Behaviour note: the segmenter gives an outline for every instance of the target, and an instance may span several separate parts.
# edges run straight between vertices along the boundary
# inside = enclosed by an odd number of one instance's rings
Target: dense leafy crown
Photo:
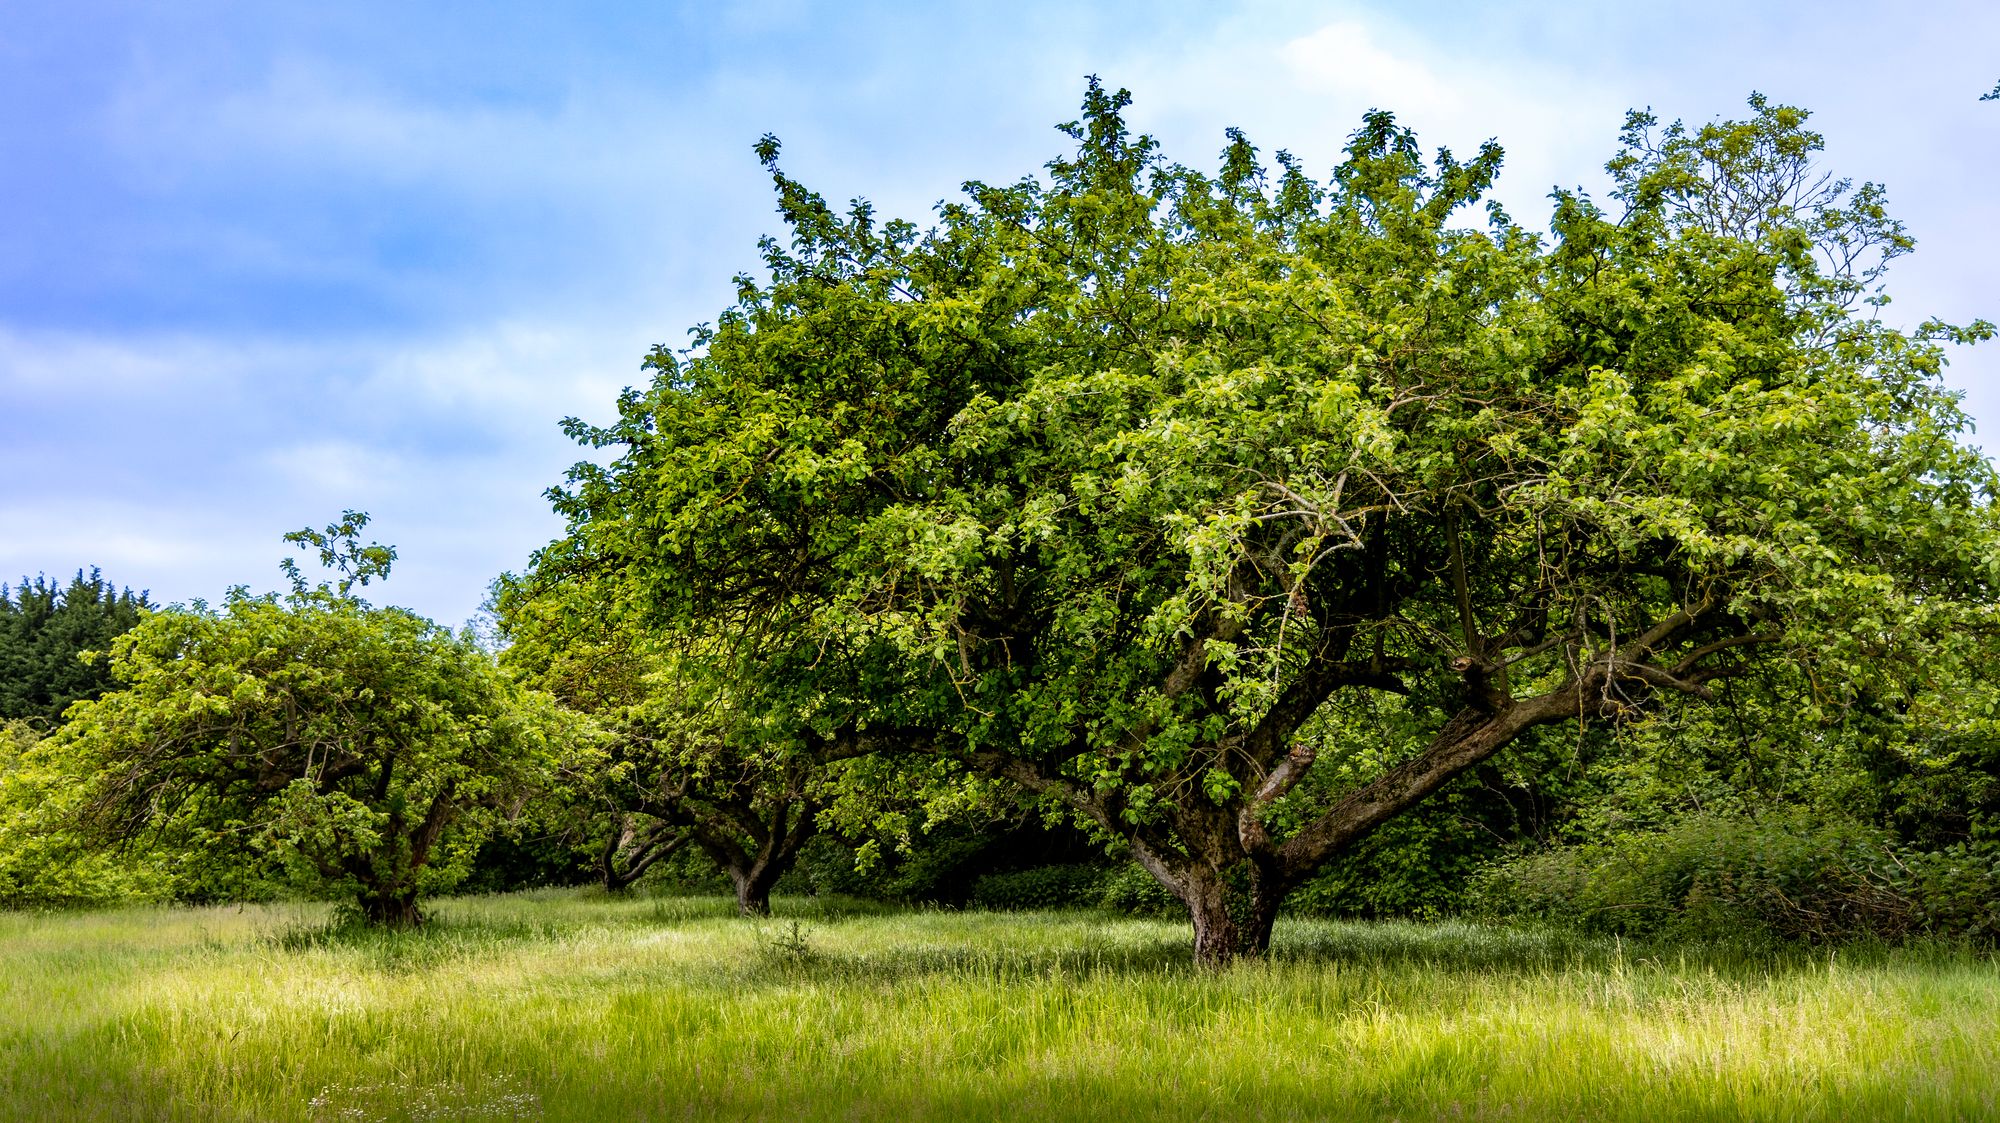
[[[76,825],[99,837],[171,839],[192,852],[219,849],[237,862],[246,848],[265,848],[285,858],[303,882],[355,897],[384,920],[413,919],[415,896],[458,881],[495,814],[533,789],[564,748],[567,727],[547,700],[510,681],[475,641],[399,608],[376,608],[352,595],[356,564],[367,577],[385,576],[394,551],[355,543],[366,516],[350,511],[339,524],[287,538],[321,548],[324,559],[343,573],[340,583],[309,586],[290,564],[294,593],[282,598],[234,589],[220,610],[200,603],[156,612],[111,645],[110,663],[120,687],[71,711],[69,722],[39,750],[41,765],[89,779],[74,814]]]
[[[1268,170],[1235,132],[1214,175],[1167,162],[1121,118],[1127,98],[1092,84],[1067,157],[1040,179],[969,185],[928,230],[878,219],[864,202],[841,214],[778,170],[776,141],[761,145],[792,238],[763,245],[768,279],[739,278],[739,300],[684,351],[654,350],[652,385],[623,395],[614,425],[569,429],[616,460],[578,466],[554,498],[571,531],[540,558],[546,573],[617,575],[627,600],[661,626],[737,636],[739,703],[802,727],[873,723],[1074,796],[1104,823],[1187,822],[1244,806],[1314,728],[1345,730],[1318,748],[1377,752],[1397,728],[1625,717],[1665,691],[1697,695],[1744,660],[1782,653],[1803,663],[1829,706],[1927,660],[1953,660],[1990,620],[1995,565],[1992,468],[1960,440],[1967,421],[1938,379],[1945,343],[1986,337],[1988,325],[1897,331],[1875,316],[1882,265],[1911,245],[1873,187],[1817,178],[1803,112],[1754,99],[1752,120],[1689,131],[1634,114],[1615,160],[1612,207],[1558,192],[1551,238],[1529,233],[1491,205],[1484,230],[1453,225],[1498,174],[1500,149],[1429,159],[1387,113],[1370,113],[1326,183],[1282,151]]]

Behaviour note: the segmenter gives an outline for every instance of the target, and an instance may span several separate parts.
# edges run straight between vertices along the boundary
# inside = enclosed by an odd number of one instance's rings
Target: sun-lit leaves
[[[1551,238],[1518,228],[1493,209],[1483,230],[1453,226],[1499,174],[1500,148],[1428,157],[1387,112],[1367,116],[1328,183],[1313,183],[1288,156],[1269,174],[1235,133],[1214,176],[1168,162],[1122,118],[1128,98],[1094,83],[1045,179],[968,187],[925,232],[834,212],[779,169],[775,145],[763,149],[793,236],[689,352],[656,354],[654,386],[623,398],[618,424],[576,432],[619,458],[579,468],[555,497],[571,535],[543,555],[550,572],[623,572],[650,626],[746,637],[725,676],[742,711],[799,730],[831,715],[920,730],[931,751],[1024,787],[1123,841],[1219,933],[1232,923],[1218,904],[1245,867],[1260,911],[1332,854],[1532,727],[1557,721],[1632,721],[1668,694],[1702,698],[1747,661],[1781,656],[1809,663],[1837,707],[1922,666],[1970,658],[1970,636],[1990,634],[1995,547],[1991,468],[1960,441],[1966,419],[1936,379],[1945,343],[1985,338],[1989,325],[1899,333],[1864,314],[1889,262],[1910,247],[1876,187],[1820,177],[1804,112],[1752,98],[1753,117],[1692,130],[1633,115],[1606,203],[1559,192]],[[1331,700],[1392,695],[1393,734],[1370,711]]]
[[[175,841],[193,854],[210,853],[240,864],[247,854],[270,853],[288,863],[297,882],[353,901],[371,921],[413,923],[419,897],[454,885],[468,870],[475,847],[497,818],[551,773],[576,736],[571,722],[545,698],[514,685],[474,641],[400,609],[374,607],[328,585],[305,588],[284,599],[234,591],[222,607],[177,607],[155,613],[115,642],[109,659],[120,688],[72,710],[68,723],[39,749],[48,765],[80,784],[70,827],[101,837]],[[385,573],[387,557],[347,551],[361,522],[350,515],[347,534],[332,532],[331,550]]]

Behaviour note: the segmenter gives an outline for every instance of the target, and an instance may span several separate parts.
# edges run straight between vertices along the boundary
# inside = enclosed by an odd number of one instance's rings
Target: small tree
[[[502,660],[514,673],[595,721],[599,735],[590,754],[577,757],[556,790],[559,817],[580,823],[596,851],[605,888],[620,892],[662,860],[689,846],[702,852],[729,878],[744,916],[768,915],[770,892],[818,831],[820,815],[839,799],[859,796],[844,785],[846,762],[875,751],[875,741],[848,728],[824,734],[809,723],[780,729],[747,720],[715,673],[732,664],[716,655],[725,638],[645,630],[622,608],[618,580],[567,571],[567,543],[557,543],[537,556],[537,572],[528,579],[506,577],[496,584],[494,602],[506,646]]]
[[[928,233],[857,204],[844,215],[778,170],[776,141],[761,144],[792,239],[764,243],[769,282],[739,278],[739,300],[685,352],[655,350],[653,386],[621,398],[617,424],[571,431],[619,458],[577,467],[556,499],[578,551],[600,570],[623,570],[655,627],[784,628],[789,659],[743,658],[722,674],[744,712],[793,728],[797,706],[850,711],[856,724],[1018,784],[1118,840],[1189,908],[1198,960],[1214,964],[1265,948],[1279,904],[1304,878],[1461,774],[1544,728],[1638,720],[1669,696],[1710,699],[1715,681],[1759,660],[1789,660],[1814,682],[1816,704],[1835,708],[1899,675],[1968,658],[1991,631],[1997,545],[1991,465],[1960,441],[1967,419],[1937,379],[1945,344],[1988,337],[1990,325],[1897,332],[1873,316],[1883,264],[1910,247],[1875,187],[1819,178],[1804,112],[1753,99],[1754,118],[1689,131],[1634,114],[1613,163],[1615,216],[1581,194],[1558,193],[1553,240],[1522,230],[1495,207],[1484,231],[1453,225],[1499,173],[1500,149],[1428,158],[1386,112],[1368,115],[1329,182],[1316,182],[1284,152],[1272,169],[1234,132],[1215,175],[1168,163],[1121,116],[1128,99],[1093,84],[1046,181],[972,185]]]
[[[203,842],[229,837],[278,851],[309,886],[351,899],[368,922],[399,927],[420,922],[418,899],[459,881],[495,817],[555,764],[567,736],[555,706],[510,681],[475,642],[401,609],[372,607],[352,594],[353,587],[387,574],[393,551],[354,544],[367,516],[351,512],[324,532],[304,531],[287,538],[321,548],[323,560],[340,568],[340,582],[309,587],[289,562],[295,591],[285,598],[232,591],[220,611],[199,604],[157,612],[113,644],[110,666],[122,686],[81,707],[49,745],[66,767],[88,779],[82,818],[101,838],[153,837]]]

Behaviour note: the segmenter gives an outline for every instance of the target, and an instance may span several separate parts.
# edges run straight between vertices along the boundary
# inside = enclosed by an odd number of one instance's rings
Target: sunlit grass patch
[[[0,1118],[320,1120],[741,1118],[830,1119],[1402,1118],[1979,1118],[2000,1109],[2000,972],[1992,961],[1950,947],[1794,952],[1764,948],[1667,949],[1481,926],[1296,922],[1281,926],[1271,960],[1211,975],[1190,968],[1182,924],[1088,913],[897,911],[843,902],[780,901],[776,919],[743,921],[721,900],[605,896],[577,891],[441,901],[428,928],[410,933],[347,928],[311,905],[0,916]]]

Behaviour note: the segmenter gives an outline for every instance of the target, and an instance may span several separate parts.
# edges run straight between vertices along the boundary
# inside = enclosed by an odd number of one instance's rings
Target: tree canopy
[[[594,720],[598,735],[590,752],[576,755],[549,811],[589,835],[606,888],[622,891],[654,865],[684,848],[698,850],[729,878],[744,915],[767,914],[771,890],[819,830],[821,816],[843,802],[850,821],[858,803],[879,804],[881,794],[850,775],[852,763],[877,747],[865,736],[768,727],[740,708],[718,672],[730,665],[724,637],[648,630],[616,601],[619,578],[583,579],[539,567],[526,578],[502,577],[494,590],[500,633],[507,642],[501,661],[517,676]]]
[[[927,228],[833,207],[779,170],[777,141],[760,144],[791,238],[763,244],[768,279],[738,278],[738,300],[684,350],[655,349],[652,385],[623,395],[616,423],[569,429],[616,459],[578,465],[555,498],[571,529],[542,559],[557,571],[619,573],[654,627],[721,629],[744,638],[723,674],[739,709],[792,734],[850,730],[1011,781],[1115,837],[1189,907],[1204,962],[1262,949],[1279,901],[1311,872],[1469,767],[1554,724],[1621,722],[1761,660],[1790,660],[1812,679],[1815,705],[1839,707],[1921,666],[1950,664],[1991,631],[1993,469],[1960,439],[1968,422],[1937,377],[1945,344],[1988,337],[1990,325],[1895,330],[1874,314],[1883,266],[1910,246],[1875,186],[1818,178],[1804,112],[1753,98],[1753,117],[1691,131],[1634,113],[1613,161],[1610,200],[1558,191],[1551,236],[1528,232],[1490,203],[1484,228],[1456,225],[1499,174],[1501,149],[1429,158],[1388,113],[1370,113],[1325,182],[1283,151],[1271,167],[1235,132],[1213,174],[1169,162],[1123,119],[1128,96],[1091,85],[1067,155],[1012,185],[974,183]]]
[[[571,732],[550,702],[514,683],[474,641],[401,609],[372,607],[350,589],[387,573],[393,550],[354,545],[367,516],[350,511],[339,524],[287,537],[322,549],[323,560],[341,570],[340,583],[309,586],[290,565],[295,591],[286,598],[234,590],[220,609],[198,604],[154,613],[112,645],[110,667],[120,687],[78,707],[60,731],[34,750],[42,767],[54,767],[87,782],[72,816],[81,829],[106,839],[165,838],[196,852],[220,846],[276,853],[305,886],[348,898],[369,921],[393,925],[416,923],[419,897],[462,879],[487,828],[555,769]]]

